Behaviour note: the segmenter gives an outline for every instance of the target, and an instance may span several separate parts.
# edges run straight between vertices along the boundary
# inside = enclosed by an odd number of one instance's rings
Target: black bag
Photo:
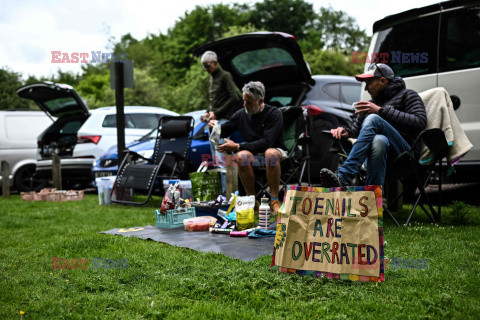
[[[332,144],[332,140],[321,132],[324,130],[336,129],[339,125],[338,120],[332,114],[318,114],[320,115],[310,116],[307,117],[307,124],[311,141],[312,141],[309,147],[309,151],[311,159],[310,164],[310,169],[312,181],[313,183],[319,182],[319,173],[322,168],[327,168],[333,171],[338,170],[339,159],[339,155],[329,152],[329,150]],[[303,151],[305,154],[306,150],[304,147]]]

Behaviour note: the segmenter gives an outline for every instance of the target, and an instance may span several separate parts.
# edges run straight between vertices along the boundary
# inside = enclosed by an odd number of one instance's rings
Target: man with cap
[[[351,137],[357,139],[348,157],[343,164],[335,173],[325,168],[320,171],[321,180],[324,187],[335,187],[349,185],[355,174],[357,174],[364,163],[366,163],[367,175],[367,185],[384,185],[386,165],[388,160],[393,159],[404,151],[408,151],[419,133],[426,128],[427,122],[425,107],[418,93],[405,87],[405,83],[402,78],[394,76],[394,72],[388,65],[379,63],[372,63],[366,73],[355,77],[357,81],[365,82],[365,89],[373,99],[369,101],[357,101],[355,108],[356,118],[352,127],[348,128],[339,127],[331,130],[333,137],[339,139]]]

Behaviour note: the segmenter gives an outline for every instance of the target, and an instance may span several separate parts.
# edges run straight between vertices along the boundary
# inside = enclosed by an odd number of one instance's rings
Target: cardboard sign
[[[356,281],[384,281],[383,222],[382,191],[380,186],[345,187],[337,188],[321,188],[289,186],[286,193],[283,205],[279,212],[272,266],[283,272]]]

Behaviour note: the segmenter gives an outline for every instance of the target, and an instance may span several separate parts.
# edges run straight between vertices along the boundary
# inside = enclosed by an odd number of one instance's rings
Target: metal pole
[[[115,61],[115,86],[116,108],[117,142],[118,163],[122,163],[125,155],[124,151],[125,149],[125,126],[124,103],[124,84],[123,63],[120,61]]]

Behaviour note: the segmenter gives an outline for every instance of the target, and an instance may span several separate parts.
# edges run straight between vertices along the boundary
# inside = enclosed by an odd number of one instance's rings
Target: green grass
[[[0,319],[110,318],[115,319],[361,319],[426,319],[478,319],[480,315],[480,261],[480,220],[478,208],[458,203],[443,209],[443,224],[430,225],[419,212],[409,228],[396,228],[387,219],[385,228],[386,258],[428,259],[428,269],[387,269],[385,283],[367,283],[332,280],[279,273],[269,269],[271,257],[263,257],[248,263],[217,254],[201,253],[156,242],[98,233],[112,228],[155,225],[153,207],[143,208],[115,206],[98,206],[96,195],[88,195],[84,201],[57,203],[19,201],[19,196],[0,200]],[[52,256],[67,259],[98,258],[127,259],[129,269],[52,269]]]

